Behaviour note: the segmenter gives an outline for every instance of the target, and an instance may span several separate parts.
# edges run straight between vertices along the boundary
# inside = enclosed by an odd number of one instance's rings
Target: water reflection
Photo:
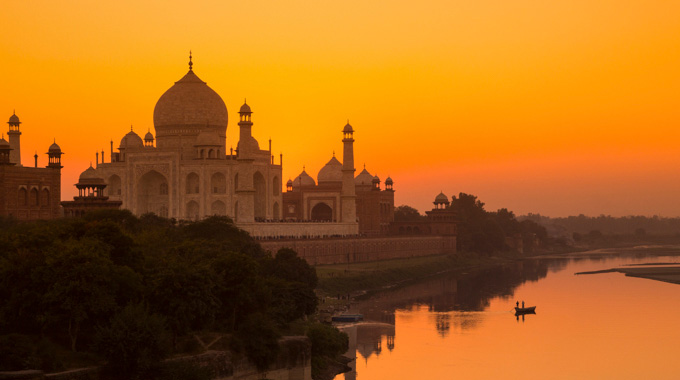
[[[366,379],[450,378],[454,367],[456,376],[462,378],[574,378],[592,371],[593,378],[614,378],[642,376],[645,370],[659,378],[673,378],[668,374],[680,371],[680,365],[667,354],[675,352],[674,344],[680,339],[680,332],[675,332],[675,323],[680,317],[680,286],[654,282],[650,280],[626,278],[620,274],[573,276],[576,271],[598,269],[638,262],[670,259],[657,257],[679,250],[657,250],[645,256],[643,248],[618,254],[614,252],[586,253],[569,257],[529,260],[492,268],[486,268],[459,275],[446,275],[382,292],[352,305],[351,313],[362,313],[368,322],[344,328],[350,337],[350,349],[347,355],[354,358],[351,372],[338,376],[336,380],[356,379],[359,374]],[[514,307],[517,300],[539,306],[539,314],[515,314]],[[657,363],[664,362],[660,371],[645,364],[645,360]],[[600,370],[605,359],[613,363],[606,373]],[[536,374],[527,376],[525,368],[536,368]],[[574,313],[574,308],[588,310],[588,314]],[[629,363],[641,363],[634,371]],[[616,365],[628,370],[619,372]]]

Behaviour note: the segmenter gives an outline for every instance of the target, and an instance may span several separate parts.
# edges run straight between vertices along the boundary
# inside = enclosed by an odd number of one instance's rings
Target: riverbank
[[[498,265],[513,261],[525,259],[527,257],[518,253],[508,252],[500,255],[486,256],[473,253],[458,253],[454,255],[440,255],[364,263],[315,266],[319,280],[317,291],[320,297],[345,298],[349,295],[354,296],[382,290],[410,282],[449,272],[465,272],[492,265]]]

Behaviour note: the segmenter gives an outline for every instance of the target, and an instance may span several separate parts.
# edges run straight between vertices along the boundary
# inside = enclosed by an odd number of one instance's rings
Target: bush
[[[261,371],[265,371],[278,355],[280,348],[278,343],[279,335],[273,322],[265,316],[259,313],[255,313],[250,315],[248,319],[243,322],[236,334],[233,348],[237,351],[244,351],[248,359]]]
[[[202,367],[192,363],[177,361],[173,361],[171,362],[163,363],[157,370],[152,378],[155,380],[211,380],[214,376],[212,369],[207,367]]]
[[[98,329],[95,339],[95,347],[104,357],[108,361],[107,368],[114,376],[129,379],[140,375],[147,371],[167,356],[169,344],[164,318],[155,314],[151,314],[143,304],[130,304],[118,314],[111,319],[110,326]]]
[[[53,343],[45,339],[40,339],[36,343],[32,337],[26,335],[16,334],[0,335],[0,371],[15,371],[29,369],[38,369],[49,372],[63,369],[63,364],[57,360],[56,354],[57,349]]]
[[[349,346],[349,339],[347,334],[332,326],[319,323],[315,323],[308,328],[307,335],[311,339],[312,347],[312,356],[324,356],[334,358],[342,354],[348,350]]]
[[[10,334],[6,335],[0,336],[0,370],[5,371],[14,371],[28,369],[37,369],[33,360],[34,346],[29,336],[18,334]]]

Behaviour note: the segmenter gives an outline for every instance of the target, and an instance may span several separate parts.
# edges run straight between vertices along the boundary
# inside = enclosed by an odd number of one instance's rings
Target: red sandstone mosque
[[[50,219],[61,217],[60,203],[61,189],[61,148],[55,142],[48,149],[48,164],[44,167],[38,167],[38,154],[34,154],[34,166],[23,166],[21,160],[21,121],[15,112],[9,119],[8,142],[4,137],[0,138],[0,216],[12,217],[21,220]]]

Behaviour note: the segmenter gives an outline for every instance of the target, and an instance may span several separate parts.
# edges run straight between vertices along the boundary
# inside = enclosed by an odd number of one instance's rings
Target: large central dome
[[[221,97],[204,82],[190,69],[188,73],[163,94],[156,104],[154,111],[154,124],[158,146],[164,145],[164,141],[174,140],[173,137],[186,136],[196,136],[204,129],[216,130],[221,138],[225,139],[228,120],[227,108]]]

